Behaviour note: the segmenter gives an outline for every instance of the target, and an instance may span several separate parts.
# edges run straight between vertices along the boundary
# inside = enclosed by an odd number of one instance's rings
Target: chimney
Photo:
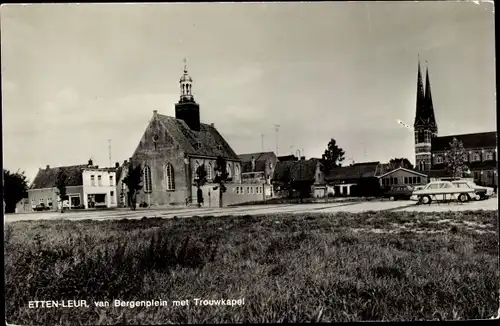
[[[50,165],[46,165],[46,169],[49,170],[50,169]]]
[[[92,159],[89,159],[88,161],[88,165],[89,167],[93,165],[93,163]]]
[[[126,160],[124,160],[123,164],[126,165],[128,164],[128,161]]]
[[[304,161],[305,160],[305,156],[301,156],[300,159],[300,160]]]
[[[211,123],[210,126],[213,127],[214,127],[214,123]]]
[[[153,118],[157,118],[157,115],[158,111],[157,110],[153,110]]]
[[[255,159],[252,155],[251,160],[252,168],[252,172],[255,172]]]
[[[115,168],[119,168],[120,165],[119,162],[115,162]]]

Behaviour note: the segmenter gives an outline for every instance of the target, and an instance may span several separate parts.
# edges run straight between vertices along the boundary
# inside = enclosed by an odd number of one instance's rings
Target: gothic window
[[[157,147],[157,142],[159,138],[160,137],[156,134],[154,134],[153,139],[154,148],[156,151]]]
[[[424,171],[425,169],[425,163],[426,162],[422,161],[420,163],[420,170]]]
[[[212,168],[212,163],[209,163],[207,166],[207,171],[206,169],[207,175],[207,180],[212,180],[212,172],[213,166]]]
[[[152,189],[151,168],[150,170],[150,167],[146,165],[143,169],[143,180],[144,192],[147,193],[151,193]]]
[[[235,167],[235,177],[238,177],[239,173],[239,165],[236,164]]]
[[[175,182],[174,169],[172,164],[171,163],[167,163],[164,169],[164,178],[167,190],[171,190],[169,191],[175,190]]]
[[[430,133],[428,131],[424,131],[424,142],[426,143],[430,143]]]
[[[480,157],[479,152],[478,154],[477,152],[473,154],[473,161],[480,161]]]
[[[227,169],[228,177],[232,177],[232,173],[231,168],[229,163],[227,163],[227,167],[226,167]]]
[[[424,141],[424,135],[423,131],[418,131],[418,141],[416,142],[421,143],[425,142]]]

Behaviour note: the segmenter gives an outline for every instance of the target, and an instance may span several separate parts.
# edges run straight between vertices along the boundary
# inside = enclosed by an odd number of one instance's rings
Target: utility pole
[[[112,140],[110,139],[108,139],[108,144],[109,160],[109,167],[110,167],[114,166],[112,164],[112,159],[111,144]]]
[[[296,151],[296,155],[298,152],[298,155],[299,159],[297,163],[299,164],[299,174],[297,182],[299,189],[299,201],[301,205],[302,203],[302,181],[303,183],[302,174],[302,163],[303,163],[301,159],[301,152],[298,148]]]
[[[280,125],[276,124],[275,123],[276,139],[276,156],[279,156],[279,129]]]

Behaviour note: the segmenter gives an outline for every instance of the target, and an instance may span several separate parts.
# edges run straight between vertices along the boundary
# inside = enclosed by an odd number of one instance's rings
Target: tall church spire
[[[419,58],[418,61],[418,66],[417,87],[416,108],[416,114],[415,118],[414,127],[415,127],[424,123],[425,111],[425,99],[424,90],[421,71],[420,62]]]
[[[425,96],[425,100],[426,116],[428,124],[432,131],[432,132],[437,134],[437,125],[434,113],[433,103],[432,98],[431,87],[429,77],[428,67],[426,61],[426,81]]]

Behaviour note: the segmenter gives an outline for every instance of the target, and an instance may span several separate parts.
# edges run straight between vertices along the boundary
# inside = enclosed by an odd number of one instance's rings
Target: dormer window
[[[220,145],[217,145],[217,149],[218,151],[222,151],[222,145],[218,144]]]

